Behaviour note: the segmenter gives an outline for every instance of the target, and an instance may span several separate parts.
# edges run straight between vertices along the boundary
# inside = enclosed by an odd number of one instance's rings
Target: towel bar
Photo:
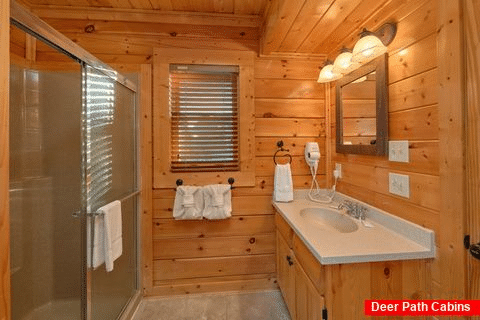
[[[231,177],[229,179],[228,177],[228,182],[230,185],[232,190],[233,189],[234,189],[233,185],[235,181],[236,180],[232,177]],[[181,179],[177,179],[176,181],[176,185],[179,186],[183,185],[183,180]]]
[[[94,212],[86,212],[84,213],[80,211],[76,211],[72,213],[72,216],[76,218],[80,217],[81,214],[84,214],[89,217],[93,217],[97,216],[102,215],[102,213]],[[125,201],[139,194],[140,194],[141,191],[135,191],[133,192],[119,200],[119,201],[123,203]]]
[[[141,191],[135,191],[126,196],[121,199],[120,198],[120,202],[122,202],[122,203],[130,198],[135,196],[141,193]]]
[[[103,214],[104,213],[92,212],[88,212],[84,213],[80,211],[76,211],[72,213],[72,215],[74,218],[78,218],[83,214],[84,214],[88,217],[93,217],[98,216]]]

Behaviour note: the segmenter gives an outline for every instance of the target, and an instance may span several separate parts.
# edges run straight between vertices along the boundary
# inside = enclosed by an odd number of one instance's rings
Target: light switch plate
[[[389,173],[389,192],[403,197],[408,198],[410,197],[409,182],[409,176],[407,175],[398,174],[394,173]]]
[[[398,162],[403,162],[408,163],[409,161],[409,143],[406,139],[402,141],[389,141],[389,161]]]

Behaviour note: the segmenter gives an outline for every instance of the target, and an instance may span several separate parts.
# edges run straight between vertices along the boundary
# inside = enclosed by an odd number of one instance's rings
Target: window
[[[153,97],[153,188],[174,188],[176,179],[183,179],[184,183],[201,185],[217,183],[226,183],[229,177],[235,178],[235,186],[255,186],[255,130],[254,97],[254,52],[218,50],[200,50],[169,48],[158,48],[154,50]]]
[[[113,148],[113,129],[115,110],[115,81],[94,68],[87,66],[85,70],[86,88],[86,108],[84,116],[87,123],[86,130],[86,148],[87,198],[88,210],[92,210],[99,207],[104,197],[112,188],[113,169],[112,162],[113,156],[112,152]]]
[[[171,121],[171,159],[170,164],[172,172],[215,171],[238,171],[240,162],[239,155],[239,138],[238,71],[238,66],[198,65],[170,64],[169,69],[169,101]]]

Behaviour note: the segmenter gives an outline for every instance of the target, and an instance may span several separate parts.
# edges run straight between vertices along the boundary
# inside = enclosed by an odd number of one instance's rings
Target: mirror
[[[337,81],[336,92],[336,153],[347,153],[371,155],[386,155],[387,151],[388,131],[388,101],[387,78],[387,53],[360,67]]]

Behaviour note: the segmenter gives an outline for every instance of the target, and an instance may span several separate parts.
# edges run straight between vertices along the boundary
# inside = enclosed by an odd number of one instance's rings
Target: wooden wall
[[[275,274],[275,230],[273,210],[271,204],[274,168],[273,158],[278,140],[283,140],[293,159],[292,165],[294,188],[305,188],[310,186],[311,178],[303,156],[305,142],[318,141],[321,152],[325,155],[325,86],[316,83],[322,58],[290,57],[258,57],[255,61],[255,87],[256,145],[255,150],[256,170],[255,187],[238,187],[233,192],[233,218],[222,221],[175,221],[172,217],[174,188],[152,190],[151,237],[147,226],[143,228],[143,240],[148,252],[144,252],[144,292],[148,295],[163,295],[211,291],[240,290],[276,287]],[[84,14],[68,15],[69,19],[62,19],[53,11],[48,11],[46,21],[90,52],[108,63],[125,64],[152,63],[153,47],[219,49],[258,51],[258,29],[241,25],[248,24],[244,21],[237,27],[226,27],[225,31],[211,38],[209,29],[200,34],[199,29],[186,24],[173,36],[162,29],[162,25],[153,25],[154,29],[145,28],[142,22],[130,22],[126,25],[98,13],[95,20],[88,20]],[[51,49],[45,46],[38,46],[36,58],[38,62],[55,59]],[[318,181],[325,186],[325,156],[319,169]],[[239,29],[246,31],[246,36],[237,36]],[[143,144],[152,144],[149,139],[144,138]],[[150,217],[147,206],[144,216]],[[120,21],[128,17],[116,16]],[[144,113],[143,119],[148,119],[149,115]]]
[[[10,265],[9,250],[10,246],[9,229],[9,137],[9,69],[10,63],[9,56],[9,24],[10,0],[0,0],[0,142],[0,239],[0,319],[5,320],[10,318]]]
[[[242,187],[233,190],[233,218],[222,221],[176,221],[172,219],[174,189],[155,189],[153,193],[153,288],[146,293],[157,294],[169,294],[210,291],[251,289],[275,287],[275,250],[274,217],[271,204],[273,185],[274,162],[272,157],[276,149],[276,142],[282,139],[293,157],[292,165],[294,186],[300,189],[309,186],[310,180],[308,169],[303,159],[303,147],[307,141],[318,141],[324,153],[324,88],[315,81],[320,62],[313,60],[257,58],[255,64],[256,146],[256,186],[252,188]],[[319,180],[324,183],[325,164],[321,165]]]
[[[278,140],[283,140],[293,156],[294,185],[298,188],[309,187],[310,179],[302,154],[305,141],[317,140],[323,154],[327,153],[320,168],[320,183],[325,186],[327,176],[336,162],[343,164],[343,179],[339,182],[338,190],[435,231],[440,254],[448,257],[442,264],[442,255],[430,264],[433,297],[444,296],[441,291],[458,280],[463,274],[443,280],[450,271],[458,267],[461,256],[457,241],[462,235],[462,209],[456,218],[454,208],[445,208],[449,192],[462,181],[451,177],[457,173],[453,160],[458,159],[458,148],[449,156],[448,147],[458,145],[458,135],[448,139],[449,133],[457,132],[461,125],[455,105],[458,101],[460,71],[453,75],[445,63],[449,57],[441,52],[444,39],[459,37],[454,29],[458,23],[459,12],[448,7],[458,1],[417,0],[413,1],[390,1],[365,21],[367,26],[378,26],[383,21],[398,21],[397,37],[389,47],[389,132],[391,140],[409,140],[410,164],[389,162],[388,158],[335,154],[334,89],[331,85],[326,92],[316,81],[321,63],[316,58],[286,57],[258,57],[255,64],[256,144],[256,186],[252,188],[237,188],[233,193],[234,215],[232,219],[216,222],[179,222],[171,220],[174,189],[153,189],[152,236],[142,240],[151,244],[153,258],[147,269],[146,294],[167,294],[235,289],[248,289],[274,286],[274,223],[270,201],[273,188],[273,155]],[[166,29],[158,20],[157,14],[141,14],[129,15],[122,10],[113,14],[106,10],[82,11],[37,9],[37,13],[49,23],[86,49],[108,63],[131,64],[151,63],[154,47],[169,47],[258,51],[260,21],[249,20],[235,21],[222,17],[225,31],[212,36],[208,24],[204,17],[189,17],[175,30]],[[411,195],[408,199],[388,194],[388,172],[409,174]],[[344,43],[329,43],[330,56],[334,58],[340,45],[351,46],[359,38],[356,32],[344,38]],[[37,61],[55,61],[50,48],[37,46]],[[447,97],[452,92],[456,94],[448,99],[440,99],[441,93]],[[455,227],[450,233],[444,230],[453,223]],[[448,113],[456,115],[449,125]],[[459,51],[455,45],[454,59],[458,58]],[[448,86],[454,91],[439,90]],[[460,193],[455,193],[455,204]]]
[[[339,191],[350,194],[388,211],[438,232],[439,196],[438,129],[438,78],[436,52],[436,20],[437,8],[436,1],[430,0],[399,19],[397,36],[389,48],[388,68],[389,112],[389,140],[409,140],[410,163],[389,162],[387,156],[382,157],[338,154],[333,151],[333,162],[342,163],[343,177],[338,186]],[[410,175],[411,195],[408,199],[388,194],[388,172],[395,172]],[[405,42],[403,29],[407,26],[412,27],[413,23],[418,30],[411,30],[415,37],[410,37],[410,43]],[[336,108],[332,107],[332,113]],[[331,94],[335,93],[332,89]]]
[[[329,140],[332,147],[332,170],[336,163],[342,163],[343,176],[338,185],[338,190],[403,218],[436,231],[437,252],[442,252],[442,248],[456,252],[458,263],[447,263],[450,267],[463,268],[458,257],[462,252],[460,247],[462,233],[461,212],[461,199],[457,217],[451,217],[442,204],[442,197],[448,196],[441,187],[453,182],[450,177],[442,175],[440,160],[446,153],[441,147],[454,141],[461,146],[461,135],[456,135],[456,129],[447,128],[440,134],[441,128],[449,119],[442,120],[439,106],[442,102],[439,95],[449,93],[440,89],[440,73],[448,67],[442,68],[440,62],[445,66],[446,61],[440,44],[441,38],[446,36],[438,33],[440,22],[440,2],[435,0],[411,1],[389,16],[384,17],[385,21],[393,20],[398,22],[396,39],[389,46],[388,74],[389,106],[389,140],[408,140],[410,161],[406,163],[389,162],[387,156],[382,157],[339,154],[335,153],[334,139]],[[449,294],[442,291],[449,286],[443,286],[441,282],[448,282],[449,277],[445,274],[444,261],[440,255],[431,262],[432,297],[444,297]],[[388,172],[404,174],[410,176],[410,198],[405,198],[388,193]],[[331,104],[330,109],[331,115],[335,113],[334,86],[329,89]],[[445,236],[447,224],[454,225],[455,236]],[[456,111],[443,112],[454,115],[461,109],[458,102]],[[460,94],[459,88],[454,87],[450,94]],[[331,122],[330,129],[334,138],[335,124]],[[450,21],[458,22],[458,16],[453,15]],[[461,125],[461,120],[455,119],[455,126]],[[458,197],[452,196],[452,201],[457,201]],[[449,169],[453,166],[449,157]],[[461,158],[457,164],[461,168]],[[452,141],[447,141],[450,134]],[[460,289],[455,294],[462,294]],[[457,54],[453,58],[459,59]]]
[[[463,0],[465,17],[464,21],[467,76],[466,91],[467,95],[466,108],[467,112],[466,135],[466,178],[467,188],[466,192],[467,198],[466,208],[467,220],[467,233],[471,235],[471,242],[476,243],[480,242],[480,190],[479,186],[480,172],[479,166],[480,160],[480,56],[480,7],[477,0]],[[480,263],[469,255],[468,262],[468,299],[480,299]]]
[[[260,19],[256,16],[242,16],[238,18],[230,15],[214,14],[183,14],[158,11],[149,12],[108,9],[79,9],[33,8],[32,11],[56,29],[105,62],[110,63],[131,63],[136,64],[151,63],[153,56],[153,48],[176,48],[225,49],[245,51],[257,50],[258,44]],[[38,61],[57,59],[51,56],[52,49],[43,47],[38,49],[37,57]],[[220,28],[223,32],[214,32]]]

